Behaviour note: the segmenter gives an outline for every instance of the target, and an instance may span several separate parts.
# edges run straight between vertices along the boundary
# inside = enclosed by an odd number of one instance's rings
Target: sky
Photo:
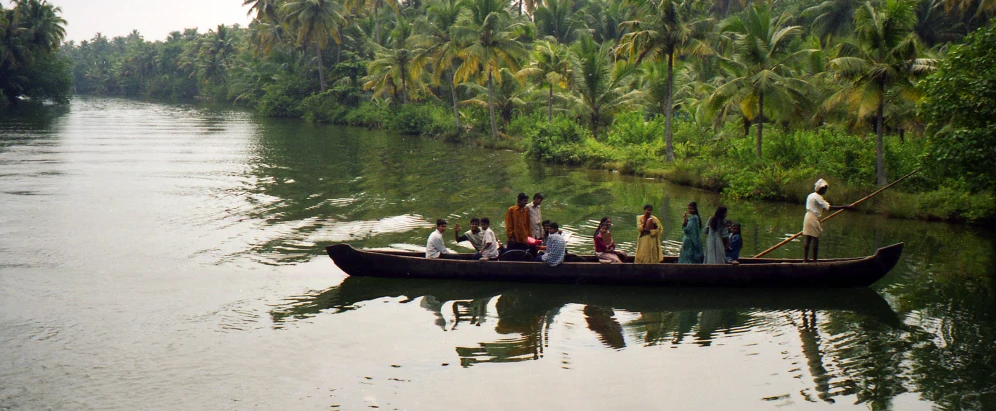
[[[219,24],[231,25],[237,23],[245,26],[250,21],[246,14],[249,8],[242,6],[243,0],[171,0],[167,1],[151,0],[48,0],[48,3],[61,8],[61,15],[67,22],[67,40],[79,41],[92,38],[98,31],[107,37],[125,36],[136,28],[144,39],[151,41],[165,39],[170,32],[196,27],[202,33],[214,28]],[[11,8],[9,1],[3,0],[4,8]]]

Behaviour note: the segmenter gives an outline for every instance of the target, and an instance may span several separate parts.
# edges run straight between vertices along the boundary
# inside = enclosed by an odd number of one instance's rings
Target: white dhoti
[[[822,233],[823,229],[818,217],[814,214],[810,212],[806,212],[805,219],[804,217],[803,235],[819,238]]]

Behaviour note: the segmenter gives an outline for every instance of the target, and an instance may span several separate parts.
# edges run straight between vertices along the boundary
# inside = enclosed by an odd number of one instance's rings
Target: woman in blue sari
[[[704,258],[701,239],[702,227],[701,220],[697,208],[696,202],[690,202],[687,207],[687,211],[684,215],[682,242],[678,263],[692,264],[693,263],[702,263]]]

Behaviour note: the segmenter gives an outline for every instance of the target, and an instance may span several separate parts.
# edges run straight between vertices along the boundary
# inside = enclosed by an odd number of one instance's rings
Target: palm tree
[[[552,117],[554,97],[554,86],[567,90],[573,83],[573,68],[571,63],[569,51],[566,47],[554,42],[538,41],[534,47],[532,63],[515,74],[515,77],[522,79],[527,78],[537,79],[539,87],[549,87],[548,110],[548,122],[552,124]]]
[[[243,7],[248,6],[250,7],[246,15],[256,14],[254,19],[259,22],[264,22],[265,17],[269,23],[278,23],[279,21],[278,13],[280,6],[280,0],[243,0]]]
[[[855,8],[860,4],[857,0],[825,0],[820,3],[807,8],[802,12],[802,16],[808,18],[813,18],[812,23],[812,32],[817,35],[824,41],[824,45],[831,44],[834,37],[846,35],[853,32],[853,16]]]
[[[66,36],[65,27],[67,21],[58,15],[62,8],[49,5],[46,0],[15,0],[11,2],[15,5],[15,24],[24,29],[22,34],[30,44],[37,46],[46,52],[57,51]]]
[[[503,120],[503,124],[508,124],[511,120],[515,109],[525,106],[525,100],[524,98],[528,91],[515,79],[515,75],[506,68],[502,68],[499,72],[501,80],[493,92],[493,104],[499,114],[498,115]],[[481,99],[480,97],[488,95],[488,90],[482,86],[477,84],[471,83],[468,87],[471,93],[475,93],[477,97],[462,101],[461,104],[466,105],[473,105],[478,107],[485,108],[489,106],[488,102]]]
[[[931,71],[935,66],[936,60],[924,57],[917,36],[913,29],[916,22],[915,4],[905,0],[885,0],[878,9],[871,1],[864,3],[855,13],[856,39],[842,42],[838,48],[838,56],[830,61],[830,67],[840,77],[848,80],[848,85],[830,97],[823,105],[830,106],[845,103],[860,119],[874,116],[876,136],[876,175],[878,185],[887,184],[885,169],[883,137],[885,113],[889,105],[899,104],[904,100],[917,100],[919,96],[915,81],[919,77]]]
[[[642,6],[640,14],[641,19],[623,22],[620,26],[629,32],[622,36],[618,52],[627,55],[638,64],[646,58],[659,61],[664,60],[667,66],[665,112],[665,136],[666,162],[674,162],[674,152],[672,138],[674,59],[686,54],[707,54],[709,48],[695,39],[704,31],[705,24],[710,20],[700,19],[695,0],[647,0]]]
[[[423,49],[413,60],[413,74],[419,74],[425,66],[431,65],[431,79],[433,84],[440,85],[445,78],[451,93],[451,101],[457,129],[461,129],[460,115],[457,105],[456,85],[454,81],[453,69],[457,62],[460,49],[459,44],[451,39],[451,29],[456,25],[459,18],[468,5],[468,0],[438,0],[426,7],[426,16],[418,21],[416,25],[416,31],[422,34],[413,35],[412,42]]]
[[[299,46],[305,47],[308,43],[315,47],[317,54],[321,92],[326,91],[322,54],[322,50],[327,44],[330,36],[337,44],[341,44],[340,28],[347,24],[341,13],[344,9],[342,5],[332,0],[297,0],[285,4],[283,8],[292,27],[296,27],[297,37],[296,41]]]
[[[552,37],[562,44],[567,44],[573,42],[576,38],[577,32],[586,28],[583,21],[574,16],[573,4],[573,0],[541,0],[541,4],[535,11],[533,15],[539,34]]]
[[[473,0],[469,7],[470,15],[453,28],[454,40],[467,45],[458,52],[458,56],[463,60],[455,72],[456,81],[465,82],[475,77],[479,84],[486,82],[488,89],[488,103],[493,138],[498,138],[498,130],[494,112],[493,95],[494,81],[503,65],[517,72],[520,68],[519,60],[529,54],[524,45],[517,39],[524,26],[511,20],[508,0]]]
[[[374,89],[376,98],[387,91],[391,91],[401,104],[406,103],[412,77],[412,61],[420,50],[409,50],[409,41],[411,34],[412,26],[402,15],[397,14],[397,22],[389,37],[390,48],[374,44],[375,52],[375,59],[368,64],[368,81],[364,85],[364,89]],[[400,95],[398,85],[400,81]]]
[[[710,97],[710,106],[717,107],[737,102],[745,119],[757,123],[756,155],[759,161],[762,157],[763,124],[766,118],[764,113],[765,107],[791,110],[795,104],[803,99],[810,85],[804,80],[795,77],[793,64],[810,53],[811,49],[790,50],[791,40],[802,33],[800,26],[788,26],[790,16],[786,13],[773,17],[770,8],[763,4],[749,7],[742,15],[731,17],[721,25],[721,32],[730,34],[733,41],[733,58],[722,58],[722,63],[730,78],[727,82],[718,87]],[[745,129],[749,129],[749,125],[745,123]]]
[[[598,45],[591,36],[585,36],[573,48],[575,56],[575,82],[580,99],[581,106],[588,118],[593,135],[597,139],[599,127],[610,122],[613,115],[634,104],[644,95],[641,91],[632,89],[627,82],[638,72],[635,65],[623,60],[613,62],[613,41],[606,41]]]
[[[374,43],[380,44],[381,41],[379,19],[380,21],[380,9],[385,6],[386,6],[396,13],[400,13],[399,6],[399,2],[396,0],[345,0],[344,5],[351,14],[355,10],[372,9],[372,15],[374,26]]]

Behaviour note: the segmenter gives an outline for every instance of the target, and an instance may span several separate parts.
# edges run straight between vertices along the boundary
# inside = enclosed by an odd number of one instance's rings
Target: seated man
[[[429,235],[426,246],[425,258],[437,258],[442,254],[447,254],[451,253],[445,246],[442,234],[447,229],[447,222],[443,219],[436,219],[436,229]]]
[[[474,254],[474,258],[481,259],[497,259],[499,255],[499,250],[500,244],[496,236],[490,228],[490,220],[487,216],[480,220],[481,223],[483,244],[479,252]]]
[[[483,233],[479,226],[481,221],[475,217],[470,220],[471,229],[461,235],[459,231],[460,229],[460,225],[456,223],[454,230],[455,240],[456,242],[469,241],[477,252],[482,251],[483,241]]]
[[[544,262],[551,266],[556,266],[563,262],[566,251],[566,242],[562,235],[559,232],[559,225],[555,222],[551,222],[547,228],[548,233],[545,253],[537,256],[536,261]]]

